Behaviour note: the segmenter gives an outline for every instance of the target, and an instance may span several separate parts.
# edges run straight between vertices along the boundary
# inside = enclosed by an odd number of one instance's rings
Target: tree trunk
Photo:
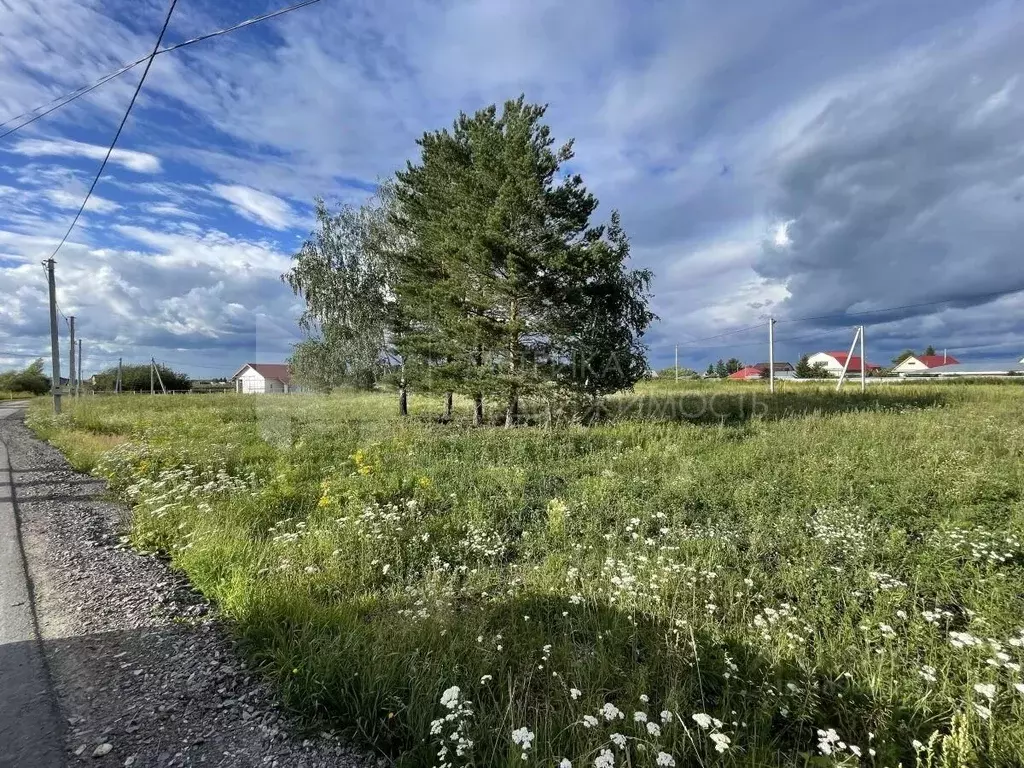
[[[505,427],[509,428],[515,425],[518,420],[518,398],[517,393],[514,388],[509,395],[506,411]]]
[[[449,391],[445,393],[445,402],[443,418],[446,421],[450,421],[453,416],[453,391]]]
[[[483,396],[479,393],[474,395],[474,415],[473,422],[474,426],[483,426],[484,415]]]
[[[405,379],[402,377],[399,387],[399,407],[400,415],[404,417],[408,416],[407,387]]]

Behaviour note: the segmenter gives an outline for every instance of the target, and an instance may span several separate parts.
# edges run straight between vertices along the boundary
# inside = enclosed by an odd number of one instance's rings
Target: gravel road
[[[55,449],[34,439],[17,416],[0,420],[0,439],[6,445],[13,471],[14,501],[35,599],[34,604],[45,665],[55,702],[63,738],[62,749],[54,750],[52,743],[39,743],[37,766],[86,765],[103,766],[272,766],[360,768],[381,763],[328,733],[302,736],[293,720],[277,708],[269,690],[239,657],[211,606],[161,560],[138,555],[121,544],[126,508],[105,498],[105,483],[73,471]],[[9,715],[13,700],[5,702],[8,692],[0,685],[0,719]],[[59,741],[61,737],[43,729],[39,742]],[[36,698],[36,705],[45,709],[48,702]]]

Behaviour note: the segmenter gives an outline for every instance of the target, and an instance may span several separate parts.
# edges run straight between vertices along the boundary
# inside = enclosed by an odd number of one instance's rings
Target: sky
[[[312,227],[312,198],[355,204],[416,154],[415,139],[467,112],[520,95],[549,106],[547,119],[557,140],[575,139],[572,165],[600,201],[601,219],[617,208],[632,243],[632,264],[654,271],[652,307],[659,317],[646,336],[653,367],[679,364],[699,368],[722,356],[757,362],[767,359],[767,319],[776,317],[777,359],[849,347],[855,324],[865,324],[869,361],[885,363],[903,348],[944,348],[963,361],[1024,357],[1024,1],[838,0],[682,0],[476,1],[324,0],[294,13],[157,57],[115,150],[78,225],[56,258],[59,308],[77,319],[87,373],[124,361],[160,360],[197,378],[229,376],[246,362],[282,362],[301,336],[296,321],[302,306],[280,278]],[[0,370],[48,355],[49,326],[43,261],[51,254],[82,200],[142,73],[140,66],[0,141]],[[164,0],[0,0],[0,122],[44,103],[150,53],[166,11]],[[288,4],[289,0],[179,0],[163,43],[171,44]],[[68,334],[61,320],[65,372]]]

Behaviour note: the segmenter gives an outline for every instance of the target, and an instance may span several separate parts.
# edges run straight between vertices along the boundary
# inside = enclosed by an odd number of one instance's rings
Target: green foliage
[[[390,185],[383,184],[373,199],[361,206],[343,205],[337,213],[331,214],[322,198],[315,201],[316,229],[293,257],[293,267],[281,277],[307,303],[299,323],[312,337],[297,345],[289,362],[296,380],[311,389],[326,391],[341,385],[371,388],[380,376],[388,354],[389,322],[388,291],[390,280],[386,233],[392,198]]]
[[[522,99],[506,102],[500,117],[495,105],[470,115],[461,114],[451,129],[427,133],[419,140],[420,160],[397,174],[393,223],[403,246],[396,261],[394,290],[402,332],[396,344],[406,361],[405,374],[421,387],[456,391],[480,399],[487,396],[504,402],[507,424],[514,423],[521,395],[545,396],[552,383],[592,397],[630,387],[647,369],[641,338],[653,317],[647,306],[650,272],[626,268],[630,248],[616,211],[607,227],[590,225],[597,202],[578,175],[560,176],[561,166],[573,157],[571,141],[556,149],[548,127],[541,122],[546,107],[528,104]]]
[[[800,359],[795,367],[795,373],[798,378],[803,379],[826,379],[833,378],[832,374],[828,371],[825,363],[819,362],[812,365],[809,364],[809,355],[804,354]]]
[[[138,548],[163,550],[230,617],[245,647],[288,705],[306,713],[312,726],[343,728],[408,766],[434,765],[455,724],[431,734],[431,722],[453,712],[440,699],[452,686],[473,703],[463,731],[476,742],[458,765],[591,765],[602,748],[614,749],[616,765],[653,766],[660,750],[682,765],[812,765],[830,728],[836,732],[829,764],[858,764],[847,745],[877,752],[866,765],[914,765],[918,740],[925,765],[1018,765],[1024,763],[1024,697],[1017,691],[1024,654],[1020,617],[1024,611],[1024,472],[1019,385],[911,384],[836,394],[828,385],[780,383],[778,395],[767,398],[739,383],[654,381],[607,400],[613,410],[592,427],[501,431],[444,428],[434,424],[435,400],[413,395],[410,420],[395,418],[392,404],[376,394],[313,397],[100,398],[69,403],[60,418],[36,403],[30,423],[87,466],[103,440],[115,445],[95,465],[118,493],[133,488],[132,540]],[[536,734],[525,760],[509,736],[521,726]],[[598,711],[608,703],[625,715],[611,723]],[[627,738],[623,749],[609,745],[613,731]]]
[[[892,358],[892,365],[898,365],[908,358],[914,356],[915,354],[914,350],[910,349],[906,349],[900,353],[896,356]]]
[[[0,373],[0,392],[23,393],[38,395],[46,394],[51,389],[51,378],[44,376],[44,359],[39,358],[20,371],[12,371]]]
[[[928,345],[925,349],[923,353],[924,356],[932,356],[936,355],[936,351],[933,345]]]
[[[151,366],[148,364],[122,365],[121,392],[149,392],[151,388]],[[153,387],[157,393],[161,392],[160,379],[169,391],[185,391],[191,389],[191,381],[187,374],[177,372],[162,364],[156,364],[160,374],[159,380],[154,376],[152,377]],[[117,376],[117,365],[95,374],[93,389],[98,392],[114,392]]]

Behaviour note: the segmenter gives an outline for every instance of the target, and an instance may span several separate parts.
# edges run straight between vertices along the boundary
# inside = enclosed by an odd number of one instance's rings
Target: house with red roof
[[[908,373],[917,372],[949,364],[959,364],[960,361],[951,355],[945,353],[934,355],[912,355],[907,357],[893,368],[893,373],[903,375]]]
[[[303,391],[301,387],[293,382],[289,366],[284,363],[247,363],[234,374],[231,380],[235,385],[235,392],[248,394],[293,393]]]
[[[862,364],[861,359],[858,355],[849,356],[847,352],[839,351],[819,352],[808,357],[808,364],[814,366],[820,363],[824,365],[825,369],[830,375],[839,376],[847,362],[848,356],[847,374],[860,373]],[[880,370],[881,366],[867,361],[864,369],[869,372]]]
[[[749,366],[741,369],[731,374],[729,374],[727,378],[735,380],[744,380],[761,379],[763,374],[762,369],[755,366]]]

